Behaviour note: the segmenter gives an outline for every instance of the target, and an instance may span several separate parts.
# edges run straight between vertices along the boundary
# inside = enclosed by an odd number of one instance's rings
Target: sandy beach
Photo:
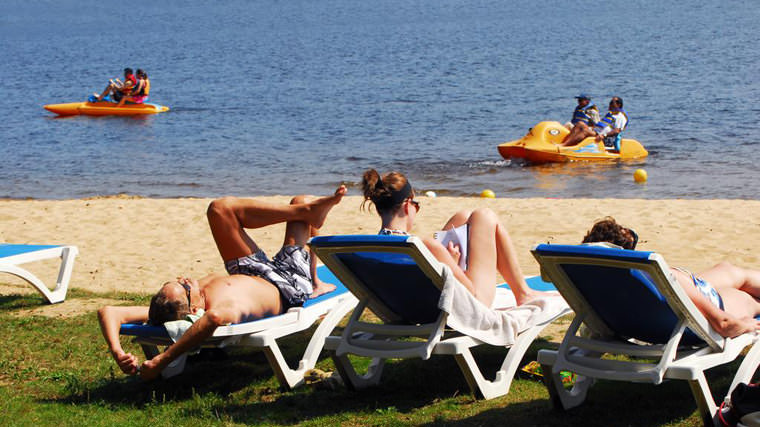
[[[205,212],[211,199],[150,199],[116,196],[88,199],[55,201],[45,200],[0,200],[0,242],[31,244],[73,244],[80,249],[70,286],[97,293],[111,291],[153,293],[162,282],[181,274],[192,277],[224,271],[206,221]],[[537,243],[578,243],[594,220],[610,215],[636,230],[640,237],[639,249],[662,252],[669,264],[700,271],[721,260],[729,260],[737,265],[760,267],[760,253],[754,246],[760,239],[760,201],[732,200],[543,199],[493,199],[441,197],[437,198],[419,197],[422,207],[414,232],[419,235],[432,234],[455,210],[489,207],[497,213],[512,235],[524,273],[530,275],[539,274],[538,267],[528,250]],[[321,234],[374,234],[379,229],[379,220],[374,211],[360,211],[361,197],[351,193],[330,212]],[[273,255],[282,243],[284,226],[273,226],[265,229],[249,230],[249,234],[268,254]],[[10,275],[1,275],[0,295],[34,292],[32,287]],[[30,270],[47,279],[56,277],[55,262],[27,264]],[[61,304],[60,311],[79,311],[84,307],[71,307],[77,299]],[[290,196],[274,196],[261,199],[282,203],[289,201]]]

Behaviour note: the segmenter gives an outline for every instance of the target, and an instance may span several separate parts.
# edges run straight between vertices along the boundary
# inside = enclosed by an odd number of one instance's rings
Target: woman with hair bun
[[[546,294],[528,287],[518,262],[513,244],[506,228],[491,209],[479,208],[471,211],[467,210],[459,211],[451,217],[442,229],[446,230],[468,224],[468,265],[464,271],[458,264],[460,255],[459,247],[450,243],[445,247],[435,239],[423,237],[422,240],[437,260],[449,266],[457,279],[480,301],[490,307],[495,297],[497,271],[506,280],[515,296],[518,306]],[[379,234],[392,235],[408,235],[420,208],[419,202],[414,200],[415,194],[408,179],[401,172],[390,172],[381,176],[375,169],[369,169],[363,174],[362,187],[364,198],[362,209],[368,201],[373,204],[381,219],[381,229]]]

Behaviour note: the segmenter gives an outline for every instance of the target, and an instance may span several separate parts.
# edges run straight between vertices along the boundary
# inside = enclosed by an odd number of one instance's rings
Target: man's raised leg
[[[289,245],[294,246],[305,247],[309,238],[318,235],[319,229],[302,221],[291,221],[287,222],[283,246]],[[312,285],[313,289],[310,298],[315,298],[321,295],[332,291],[336,289],[335,285],[330,283],[324,282],[319,278],[316,271],[317,263],[317,259],[314,253],[309,250],[310,260],[310,272],[312,279]],[[291,201],[291,205],[296,205],[308,203],[306,196],[296,196]]]
[[[275,204],[253,199],[244,199],[232,197],[221,198],[211,202],[207,211],[207,215],[211,230],[221,256],[226,261],[249,255],[259,249],[244,229],[249,228],[253,229],[284,222],[303,222],[317,229],[322,226],[328,213],[332,207],[340,201],[347,191],[345,186],[340,186],[333,195],[319,198],[309,202],[292,204]]]

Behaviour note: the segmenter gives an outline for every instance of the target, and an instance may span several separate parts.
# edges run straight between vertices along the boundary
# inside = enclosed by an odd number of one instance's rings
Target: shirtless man
[[[347,191],[345,186],[340,186],[333,195],[308,202],[304,196],[297,196],[287,205],[272,204],[252,199],[242,199],[230,197],[214,200],[209,206],[207,214],[212,233],[229,275],[209,275],[198,281],[183,277],[165,283],[151,301],[150,307],[134,306],[105,306],[98,311],[101,330],[113,357],[123,372],[132,375],[139,373],[143,379],[154,379],[174,359],[197,346],[213,334],[218,326],[249,321],[283,313],[291,307],[302,305],[305,300],[334,290],[335,286],[321,281],[316,276],[316,260],[305,247],[308,238],[314,235],[323,224],[330,209],[340,201]],[[124,323],[147,321],[155,325],[184,318],[188,314],[198,313],[201,308],[205,311],[202,317],[192,325],[179,340],[157,356],[140,364],[137,357],[124,351],[119,340],[119,328]],[[287,222],[283,246],[279,253],[270,261],[245,231],[244,228],[259,228],[283,222]]]

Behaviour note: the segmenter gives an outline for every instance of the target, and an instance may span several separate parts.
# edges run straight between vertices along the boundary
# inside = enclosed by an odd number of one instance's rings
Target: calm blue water
[[[598,2],[544,1],[283,0],[169,1],[3,0],[0,4],[0,111],[0,197],[67,198],[123,193],[155,197],[329,193],[338,183],[356,184],[366,167],[407,172],[416,188],[451,195],[471,195],[489,187],[502,197],[758,198],[760,130],[760,61],[757,30],[760,10],[755,0],[714,2],[683,0],[676,3],[635,0]],[[602,107],[613,93],[623,97],[631,122],[626,136],[640,140],[650,152],[650,158],[634,164],[527,167],[502,160],[495,148],[502,141],[517,139],[540,120],[568,121],[579,91],[589,92]],[[78,101],[99,90],[124,67],[144,68],[152,78],[152,101],[172,107],[169,113],[139,118],[54,118],[42,104]],[[651,178],[645,186],[633,184],[632,171],[643,166]],[[134,5],[121,22],[117,12],[126,4]]]

